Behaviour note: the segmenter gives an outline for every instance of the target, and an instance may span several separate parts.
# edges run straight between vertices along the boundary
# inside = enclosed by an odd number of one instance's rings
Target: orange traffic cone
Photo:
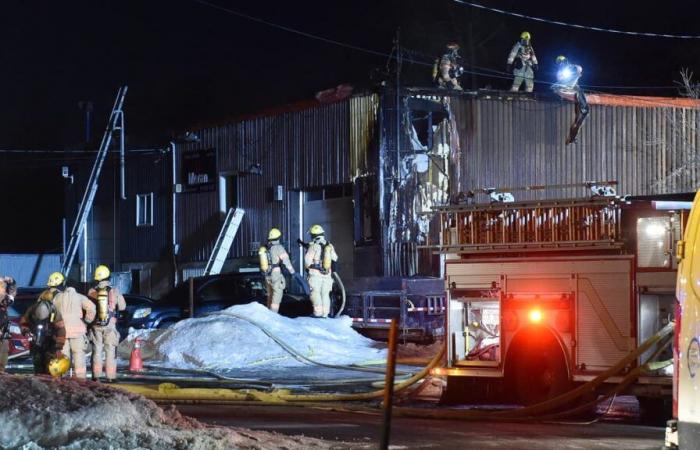
[[[143,364],[140,347],[141,347],[141,339],[136,339],[130,356],[130,360],[129,371],[136,372],[143,371]]]

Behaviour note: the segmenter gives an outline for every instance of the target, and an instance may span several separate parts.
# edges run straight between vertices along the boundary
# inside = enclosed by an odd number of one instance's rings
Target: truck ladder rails
[[[214,248],[205,268],[204,275],[215,275],[220,273],[230,249],[245,212],[242,208],[230,208],[227,214],[223,225],[216,242]]]
[[[73,261],[89,216],[91,212],[98,187],[98,182],[104,162],[108,153],[114,132],[119,131],[121,136],[121,141],[120,145],[124,145],[123,133],[124,127],[124,120],[122,107],[128,88],[126,85],[119,88],[111,114],[98,151],[97,156],[90,175],[70,236],[69,244],[67,246],[61,270],[65,277],[68,278]],[[87,245],[86,241],[83,245]]]

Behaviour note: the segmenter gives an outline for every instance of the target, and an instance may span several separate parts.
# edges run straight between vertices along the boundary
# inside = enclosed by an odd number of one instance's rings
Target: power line
[[[389,56],[387,54],[382,52],[339,41],[310,33],[268,21],[252,16],[203,0],[193,0],[194,2],[235,15],[242,18],[255,22],[302,36],[335,45],[383,57]]]
[[[206,6],[258,23],[309,38],[330,44],[386,58],[396,60],[399,55],[394,54],[394,51],[387,53],[328,38],[283,25],[278,24],[227,8],[205,0],[192,0],[196,3]],[[464,73],[495,79],[513,79],[513,74],[495,69],[476,66],[469,66],[476,70],[465,69]],[[627,85],[617,86],[607,86],[581,85],[583,87],[594,88],[631,90],[668,89],[677,89],[676,87],[670,86],[631,86]],[[411,59],[411,63],[428,67],[432,67],[433,63],[416,59]],[[490,10],[490,8],[481,5],[460,0],[453,0],[468,5]],[[552,85],[556,83],[552,82],[534,80],[535,83],[546,85]],[[429,58],[424,53],[414,50],[409,50],[409,52]],[[493,9],[497,12],[509,12]],[[533,18],[544,21],[545,19]]]
[[[542,18],[504,10],[483,5],[463,0],[453,0],[454,2],[480,9],[524,19],[557,25],[587,30],[634,36],[653,37],[681,39],[700,39],[700,35],[678,35],[662,33],[643,32],[619,30],[617,29],[589,26]]]

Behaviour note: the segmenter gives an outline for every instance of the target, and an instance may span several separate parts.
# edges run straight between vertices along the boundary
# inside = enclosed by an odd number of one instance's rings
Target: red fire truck
[[[551,398],[593,378],[615,364],[670,321],[674,310],[677,265],[674,256],[674,244],[681,238],[686,215],[691,203],[681,196],[661,198],[624,198],[614,197],[444,206],[436,209],[440,222],[439,238],[430,246],[441,254],[448,295],[448,306],[446,335],[448,347],[447,367],[438,371],[449,378],[445,399],[459,401],[503,401],[530,404]],[[643,410],[656,411],[671,397],[671,374],[668,370],[642,376],[628,390],[639,397]],[[639,358],[642,362],[654,351],[653,347]]]

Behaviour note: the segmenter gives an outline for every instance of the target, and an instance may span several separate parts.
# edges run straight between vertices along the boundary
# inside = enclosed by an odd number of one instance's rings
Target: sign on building
[[[181,177],[185,191],[207,191],[215,189],[215,184],[217,171],[216,156],[216,149],[210,148],[208,149],[184,152],[182,155],[182,162]]]

